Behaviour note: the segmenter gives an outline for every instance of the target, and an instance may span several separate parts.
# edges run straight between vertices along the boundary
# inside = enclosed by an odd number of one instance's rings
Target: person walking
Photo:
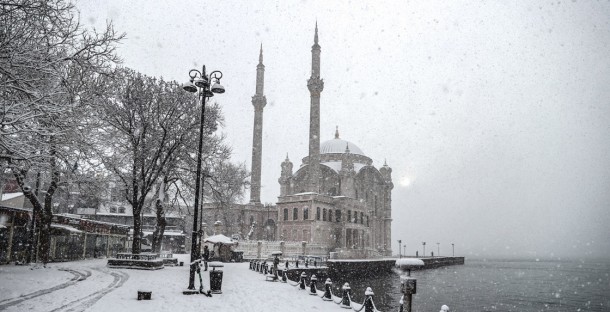
[[[208,262],[210,254],[207,244],[206,246],[205,244],[203,252],[204,267],[204,271],[207,271],[208,269]]]

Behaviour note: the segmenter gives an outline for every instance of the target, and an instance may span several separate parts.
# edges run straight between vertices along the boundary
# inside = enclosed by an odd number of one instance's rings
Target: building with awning
[[[104,256],[109,257],[124,250],[129,230],[128,226],[119,224],[85,219],[78,215],[62,214],[57,214],[52,217],[51,230],[51,242],[49,260],[54,261],[67,261]],[[32,218],[32,208],[21,208],[0,206],[0,256],[0,263],[5,263],[24,260],[29,246],[29,234]]]

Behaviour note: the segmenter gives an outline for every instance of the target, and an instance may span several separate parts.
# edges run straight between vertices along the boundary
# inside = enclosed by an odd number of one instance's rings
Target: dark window
[[[293,220],[298,220],[298,208],[293,208]]]
[[[351,223],[352,219],[351,221],[351,217],[352,213],[351,215],[351,210],[348,210],[347,218],[347,222],[350,222]]]
[[[327,220],[327,212],[326,208],[323,209],[322,220],[325,221]]]
[[[117,212],[117,208],[115,207],[110,207],[109,212],[112,213],[116,213]]]
[[[360,212],[360,224],[363,224],[364,218],[363,212]]]
[[[284,210],[284,215],[283,220],[286,221],[288,220],[288,210],[286,207]]]
[[[254,217],[252,216],[250,216],[250,224],[251,226],[254,222]]]
[[[123,207],[119,207],[118,212],[122,214],[126,213],[125,212],[125,208]]]
[[[341,222],[341,212],[340,210],[336,210],[335,216],[336,218],[336,222]]]
[[[366,226],[369,227],[369,217],[367,214],[366,219]]]
[[[303,220],[308,220],[309,218],[309,208],[304,208],[303,211]]]
[[[319,222],[321,213],[320,210],[321,210],[320,207],[317,207],[316,212],[316,220],[318,220]]]

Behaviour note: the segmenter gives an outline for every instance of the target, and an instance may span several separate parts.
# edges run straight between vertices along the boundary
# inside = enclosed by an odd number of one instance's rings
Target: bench
[[[134,254],[128,253],[117,253],[116,258],[112,258],[108,259],[107,266],[111,268],[119,268],[138,269],[155,270],[164,268],[164,263],[163,259],[159,259],[159,254],[149,253]]]

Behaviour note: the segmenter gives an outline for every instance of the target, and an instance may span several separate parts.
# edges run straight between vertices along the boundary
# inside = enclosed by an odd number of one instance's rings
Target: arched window
[[[309,208],[307,207],[308,208],[304,208],[303,211],[303,220],[308,220],[309,218]]]
[[[341,212],[338,208],[335,213],[336,221],[337,222],[341,222]]]
[[[321,211],[320,207],[317,207],[316,210],[316,220],[318,220],[319,222],[321,213],[320,209]]]
[[[375,215],[377,215],[377,209],[378,211],[377,202],[377,197],[375,194],[374,199],[374,205]]]
[[[293,220],[298,220],[298,208],[293,208]]]
[[[348,210],[347,218],[347,222],[350,222],[350,224],[352,220],[351,217],[352,213],[351,215],[351,210]]]
[[[366,219],[366,226],[369,227],[370,226],[369,223],[369,217],[367,214]]]
[[[324,207],[322,217],[322,221],[327,221],[327,209],[325,208]]]
[[[286,208],[284,208],[284,213],[283,220],[286,221],[288,220],[288,209]]]
[[[360,224],[363,224],[364,220],[364,217],[363,212],[360,212]]]

